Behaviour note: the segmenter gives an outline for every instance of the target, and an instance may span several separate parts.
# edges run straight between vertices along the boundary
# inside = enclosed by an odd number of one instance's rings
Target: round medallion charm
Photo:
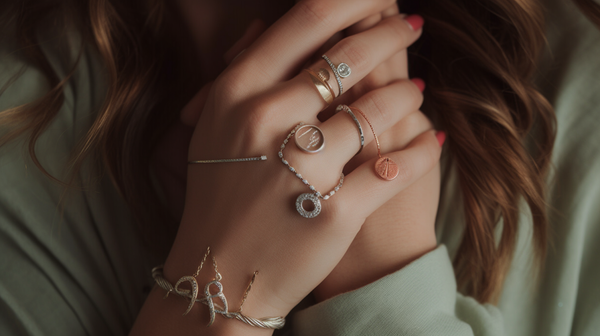
[[[345,78],[351,75],[351,70],[349,66],[345,63],[341,63],[337,66],[337,70],[340,77]]]
[[[381,157],[376,161],[375,165],[375,169],[377,173],[382,179],[390,181],[394,179],[398,176],[399,171],[398,167],[394,161],[387,157]]]
[[[311,125],[304,125],[297,130],[294,135],[296,145],[302,150],[309,153],[316,153],[320,151],[324,148],[325,144],[324,136],[322,132],[317,126]]]
[[[300,215],[306,218],[313,218],[319,215],[321,211],[321,203],[319,199],[315,194],[309,193],[302,193],[296,200],[296,209]],[[303,202],[308,200],[314,204],[314,210],[310,211],[305,210],[303,206]]]

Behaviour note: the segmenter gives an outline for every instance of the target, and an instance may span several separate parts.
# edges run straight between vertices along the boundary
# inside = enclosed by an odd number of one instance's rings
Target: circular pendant
[[[324,136],[322,132],[317,126],[311,125],[305,125],[296,130],[294,137],[296,145],[302,150],[309,153],[316,153],[320,151],[324,148],[325,144]]]
[[[345,63],[341,63],[337,66],[337,70],[340,77],[345,78],[351,75],[351,70],[349,66]]]
[[[375,165],[375,169],[377,173],[382,179],[390,181],[394,179],[398,176],[399,171],[398,167],[394,161],[387,157],[382,157],[376,161]]]
[[[313,218],[319,215],[321,211],[321,203],[319,199],[315,194],[309,193],[300,194],[296,200],[296,209],[300,215],[306,218]],[[304,209],[303,202],[305,201],[309,201],[313,203],[314,208],[311,212]]]

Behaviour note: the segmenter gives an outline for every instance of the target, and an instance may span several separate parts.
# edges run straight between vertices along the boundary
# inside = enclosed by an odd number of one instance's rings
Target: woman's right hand
[[[253,273],[258,269],[259,273],[244,306],[243,314],[254,317],[284,316],[325,278],[342,258],[366,218],[388,200],[432,169],[438,161],[441,150],[433,131],[423,133],[402,151],[385,154],[398,164],[400,173],[394,181],[383,181],[373,170],[375,158],[361,165],[345,178],[343,187],[330,199],[323,201],[321,215],[309,220],[297,214],[294,203],[299,194],[312,192],[276,156],[285,137],[300,122],[316,125],[324,132],[326,148],[318,154],[305,154],[291,142],[284,148],[285,159],[324,195],[337,185],[342,169],[360,147],[356,123],[345,113],[339,113],[322,123],[316,117],[325,104],[306,74],[298,67],[332,35],[367,16],[389,7],[394,1],[331,0],[327,1],[309,0],[301,1],[262,35],[255,43],[236,59],[212,85],[190,145],[189,160],[238,158],[268,155],[268,161],[189,165],[186,204],[178,235],[164,268],[165,278],[174,284],[181,276],[192,275],[200,263],[208,246],[216,259],[231,312],[236,310]],[[342,81],[346,91],[382,62],[414,42],[421,31],[412,31],[400,15],[387,18],[369,30],[342,40],[326,53],[334,64],[348,63],[353,73]],[[133,332],[176,334],[192,330],[206,334],[232,333],[257,334],[271,332],[218,316],[214,325],[207,329],[208,313],[206,307],[198,303],[187,317],[181,317],[187,306],[180,298],[162,300],[165,291],[155,288],[136,322]],[[422,97],[417,85],[407,80],[401,80],[367,93],[352,104],[367,115],[376,132],[380,134],[420,106]],[[210,261],[197,277],[201,289],[215,277]],[[356,113],[364,130],[365,145],[373,140],[368,123]],[[330,69],[323,60],[310,67]],[[337,93],[337,84],[332,74],[330,84]]]

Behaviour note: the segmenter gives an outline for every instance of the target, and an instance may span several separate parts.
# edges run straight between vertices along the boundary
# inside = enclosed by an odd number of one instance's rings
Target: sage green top
[[[570,1],[548,0],[549,15],[548,35],[551,49],[541,63],[539,85],[556,109],[558,131],[549,196],[552,245],[537,286],[531,277],[531,219],[523,207],[518,248],[498,306],[483,305],[457,292],[451,261],[460,241],[463,223],[457,198],[457,187],[451,179],[443,189],[437,225],[439,247],[400,270],[366,286],[301,310],[288,317],[288,335],[510,335],[588,336],[600,334],[600,265],[597,260],[600,250],[600,32],[576,10]],[[59,210],[62,188],[42,174],[32,162],[21,139],[0,148],[0,335],[127,335],[151,285],[150,269],[159,261],[149,258],[134,231],[129,211],[109,180],[104,178],[90,187],[74,191],[63,214]],[[76,141],[89,128],[106,90],[104,72],[97,55],[90,49],[84,53],[80,66],[66,89],[64,106],[37,143],[36,150],[42,164],[53,175],[63,178],[65,163]],[[30,67],[0,95],[0,111],[30,101],[48,90],[45,78],[35,69]],[[0,83],[4,83],[25,65],[8,52],[10,42],[0,46]],[[60,76],[67,74],[69,55],[58,53],[49,40],[44,50]],[[97,178],[89,167],[83,167],[82,186]]]

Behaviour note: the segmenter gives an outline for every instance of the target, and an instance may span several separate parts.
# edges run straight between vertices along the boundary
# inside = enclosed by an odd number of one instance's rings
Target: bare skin
[[[439,170],[437,162],[441,149],[428,121],[418,110],[422,97],[416,85],[408,80],[405,48],[419,37],[420,29],[413,30],[390,8],[394,2],[380,0],[371,2],[325,0],[302,2],[268,30],[228,67],[214,83],[196,96],[182,113],[182,121],[197,122],[188,158],[243,157],[268,153],[270,161],[240,165],[190,167],[187,180],[188,191],[178,237],[165,265],[165,277],[173,283],[181,276],[193,274],[209,245],[216,254],[228,299],[233,302],[240,298],[252,273],[259,269],[260,274],[243,309],[248,316],[285,316],[299,301],[316,288],[317,297],[323,299],[362,286],[398,269],[436,246],[433,225],[439,192]],[[359,147],[355,126],[348,116],[340,113],[321,123],[316,116],[323,107],[322,100],[298,70],[324,44],[333,44],[327,53],[334,62],[346,61],[354,72],[343,84],[350,89],[339,101],[345,100],[365,112],[379,134],[383,152],[402,165],[401,177],[391,182],[380,180],[372,173],[375,151],[372,134],[365,132],[369,146],[346,166]],[[189,316],[181,317],[186,302],[175,296],[163,301],[164,291],[154,288],[132,330],[132,335],[175,333],[193,330],[208,335],[231,334],[270,334],[269,330],[253,328],[235,321],[223,320],[205,329],[208,313],[203,305],[195,305]],[[323,214],[311,220],[300,217],[291,206],[296,196],[308,190],[276,159],[276,150],[289,130],[300,120],[321,126],[328,140],[327,155],[305,155],[292,146],[286,147],[286,158],[320,190],[331,190],[343,168],[348,174],[340,192],[324,203]],[[350,26],[352,38],[336,43],[335,32]],[[211,282],[214,272],[208,267],[198,277],[199,283]],[[322,61],[310,67],[324,67]],[[266,57],[277,53],[277,58]]]

